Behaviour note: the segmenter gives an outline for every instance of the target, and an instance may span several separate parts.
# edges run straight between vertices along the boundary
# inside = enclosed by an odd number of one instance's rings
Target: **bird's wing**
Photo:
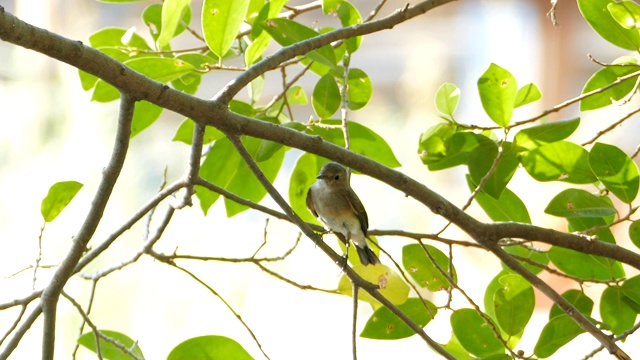
[[[315,209],[312,198],[312,188],[309,188],[309,189],[306,196],[306,205],[307,207],[314,216],[316,218],[318,218],[318,215]]]
[[[345,190],[343,193],[346,197],[348,201],[351,205],[360,223],[361,229],[365,237],[367,236],[368,224],[368,217],[365,209],[362,203],[358,197],[353,190],[349,191]]]

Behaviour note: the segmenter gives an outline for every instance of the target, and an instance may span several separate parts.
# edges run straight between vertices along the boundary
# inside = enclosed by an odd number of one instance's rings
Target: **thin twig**
[[[358,293],[359,289],[358,285],[354,282],[352,282],[352,310],[353,308],[351,337],[352,345],[352,356],[353,360],[357,360],[357,320],[358,298]]]
[[[254,333],[246,322],[242,319],[241,315],[237,312],[235,310],[219,293],[206,283],[193,273],[185,268],[180,266],[173,262],[167,262],[161,257],[156,257],[154,252],[150,250],[150,255],[154,256],[157,259],[181,271],[203,286],[211,293],[221,301],[238,320],[248,332],[262,353],[266,357],[264,358],[270,359],[264,350],[261,344]]]
[[[24,304],[23,304],[18,315],[12,324],[7,330],[4,335],[0,338],[0,347],[2,344],[10,335],[17,327],[26,311],[28,305]]]
[[[125,354],[134,359],[139,360],[145,360],[140,357],[136,355],[133,351],[123,344],[117,340],[102,333],[92,321],[89,317],[87,313],[85,313],[80,304],[73,298],[66,293],[67,292],[62,291],[61,295],[67,299],[76,309],[83,319],[86,324],[91,328],[96,337],[96,353],[101,360],[102,356],[100,349],[100,343],[99,338],[111,344],[120,350]]]
[[[42,258],[42,239],[46,224],[46,222],[44,222],[41,227],[40,232],[38,238],[38,256],[37,256],[33,270],[32,288],[35,292],[36,286],[37,276],[37,272],[40,267],[40,265]]]
[[[97,288],[98,279],[92,281],[91,289],[90,291],[86,314],[88,316],[90,315],[94,302],[96,290]],[[72,359],[76,358],[77,351],[79,350],[80,345],[77,341],[72,352]],[[79,329],[79,333],[78,338],[84,333],[84,328],[86,324],[86,322],[83,317],[83,320]]]
[[[135,263],[141,256],[149,251],[159,240],[166,229],[172,217],[175,212],[175,208],[171,207],[168,207],[164,215],[153,236],[152,236],[144,243],[143,247],[139,250],[130,258],[116,265],[102,270],[90,275],[80,274],[81,278],[89,279],[95,281],[112,273],[113,272],[120,270],[131,264]]]
[[[454,288],[464,296],[467,301],[476,311],[486,324],[493,332],[497,340],[501,342],[506,349],[508,350],[512,357],[516,358],[516,355],[508,344],[506,340],[502,338],[500,331],[489,317],[482,310],[468,294],[455,281],[448,271],[445,271],[437,262],[429,250],[424,244],[420,242],[420,245],[432,264],[442,276],[446,278],[452,288]]]
[[[640,322],[639,320],[632,328],[613,338],[613,341],[617,342],[619,341],[623,341],[630,335],[634,333],[639,329],[640,329]],[[605,346],[601,346],[594,350],[583,358],[585,360],[589,359],[594,356],[599,352],[603,350]]]
[[[596,135],[591,139],[581,144],[581,146],[585,146],[593,143],[601,137],[623,123],[634,115],[640,112],[640,108],[638,108],[628,113],[620,119],[606,128],[600,131],[598,131]]]
[[[286,93],[288,89],[292,86],[309,70],[313,63],[311,60],[300,72],[293,77],[291,81],[287,83],[283,86],[283,90],[278,94],[273,97],[271,101],[264,107],[267,109],[274,105],[277,101],[284,97],[286,98]],[[293,117],[290,118],[293,119]]]
[[[467,200],[467,201],[461,208],[462,211],[464,211],[471,205],[477,194],[481,192],[488,181],[495,172],[504,154],[504,143],[505,143],[508,131],[506,128],[504,131],[504,138],[500,142],[498,148],[498,153],[491,166],[487,173],[483,177],[472,193]],[[442,234],[452,223],[450,220],[440,231],[435,234],[439,235]]]
[[[282,281],[299,289],[304,290],[309,290],[327,293],[330,294],[340,294],[339,290],[333,289],[333,290],[318,288],[310,285],[306,285],[300,284],[290,279],[283,276],[268,268],[259,262],[253,263],[258,267],[264,272],[276,278],[277,279]]]
[[[387,1],[388,0],[382,0],[378,2],[378,3],[365,19],[363,22],[369,22],[375,18],[381,9]]]

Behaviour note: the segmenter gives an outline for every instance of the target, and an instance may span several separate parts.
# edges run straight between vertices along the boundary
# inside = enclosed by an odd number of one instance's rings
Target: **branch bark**
[[[101,219],[106,206],[124,163],[128,149],[131,130],[131,123],[135,107],[136,99],[122,91],[122,96],[115,143],[109,163],[103,172],[103,177],[98,187],[91,207],[83,224],[74,238],[72,246],[67,255],[55,272],[49,284],[43,291],[40,304],[44,317],[42,360],[53,360],[55,343],[56,313],[58,300],[65,284],[73,274],[76,266],[80,260]]]
[[[604,243],[582,235],[568,234],[527,224],[505,223],[488,224],[478,221],[421,183],[397,171],[385,167],[369,159],[315,137],[281,126],[249,118],[230,112],[227,107],[228,102],[252,80],[288,60],[335,41],[388,29],[452,0],[433,0],[421,2],[412,7],[406,7],[387,17],[364,24],[336,30],[284,48],[255,65],[227,85],[210,101],[202,100],[170,88],[133,71],[121,63],[83,44],[24,23],[0,7],[0,39],[37,51],[94,75],[122,90],[123,94],[117,139],[111,161],[105,172],[88,216],[75,238],[73,246],[42,295],[40,304],[22,324],[0,358],[6,358],[35,319],[44,311],[43,359],[53,358],[56,305],[64,285],[71,275],[88,262],[79,263],[87,243],[94,233],[126,155],[130,125],[135,99],[142,99],[194,119],[199,133],[205,126],[214,126],[228,135],[242,154],[242,147],[238,136],[245,135],[273,141],[325,157],[341,163],[381,181],[422,203],[434,213],[443,217],[455,224],[481,245],[509,264],[524,276],[524,272],[511,262],[511,256],[503,257],[497,244],[500,239],[513,238],[544,242],[590,254],[603,256],[620,261],[640,269],[640,255],[613,244]],[[342,259],[318,237],[291,209],[267,180],[256,171],[256,175],[289,218],[336,263]],[[188,186],[198,182],[195,158],[197,151],[193,151],[189,178],[179,186]],[[356,283],[392,310],[393,306],[365,281]],[[620,350],[602,337],[602,332],[591,333],[614,354]],[[419,326],[416,330],[429,344],[433,343]],[[345,272],[354,282],[360,277],[347,268]],[[555,293],[544,293],[561,305]],[[580,325],[589,328],[588,324],[578,319]],[[571,308],[561,306],[565,311],[572,312]]]

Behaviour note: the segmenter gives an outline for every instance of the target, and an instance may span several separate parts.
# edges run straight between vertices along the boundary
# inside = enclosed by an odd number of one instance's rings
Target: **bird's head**
[[[321,169],[317,179],[325,182],[330,186],[341,186],[348,185],[347,172],[345,168],[341,165],[335,162],[329,162],[324,165]]]

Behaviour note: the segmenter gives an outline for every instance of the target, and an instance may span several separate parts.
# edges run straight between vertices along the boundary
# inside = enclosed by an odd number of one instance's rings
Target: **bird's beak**
[[[318,179],[323,179],[327,178],[327,175],[325,174],[320,174],[315,178]]]

